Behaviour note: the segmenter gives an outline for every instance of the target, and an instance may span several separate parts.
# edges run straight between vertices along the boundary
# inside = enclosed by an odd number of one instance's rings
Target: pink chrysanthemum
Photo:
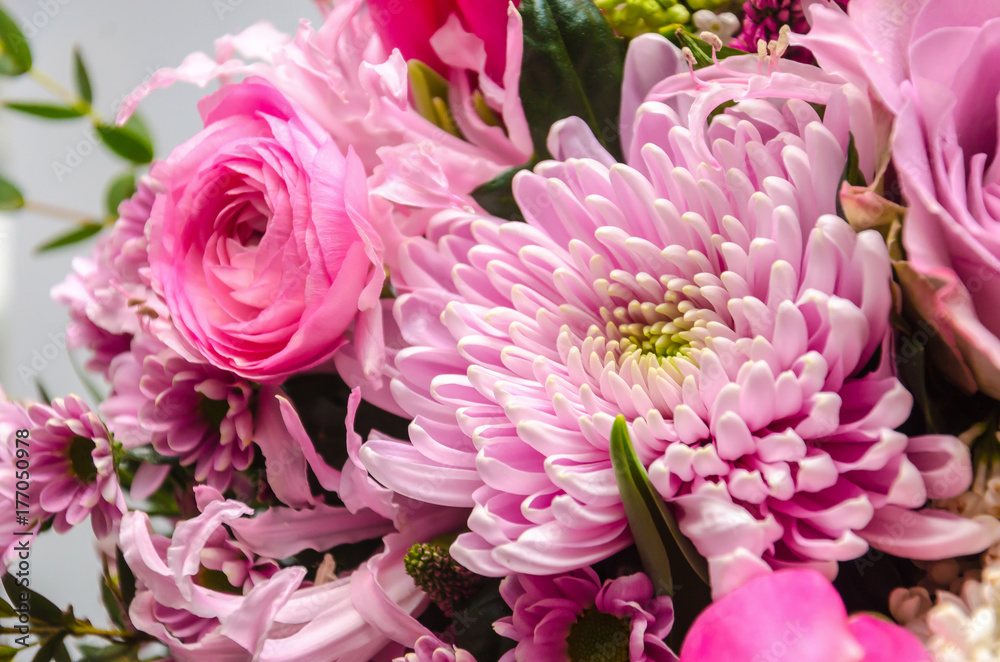
[[[134,338],[131,351],[114,358],[109,369],[109,378],[114,392],[100,407],[116,439],[129,448],[151,443],[157,452],[167,457],[179,457],[182,465],[194,465],[196,480],[224,491],[229,485],[233,470],[246,470],[253,458],[253,417],[250,407],[253,389],[247,381],[210,365],[191,363],[152,337],[143,334]]]
[[[469,528],[450,549],[455,559],[482,575],[558,573],[595,562],[630,544],[630,537],[608,451],[613,419],[624,413],[635,448],[658,491],[677,511],[682,529],[709,561],[717,595],[772,567],[808,564],[833,577],[839,561],[863,555],[871,541],[886,551],[923,558],[972,552],[988,545],[991,534],[982,524],[916,511],[929,496],[961,492],[972,478],[968,451],[956,438],[940,436],[909,439],[894,430],[910,413],[912,397],[892,375],[889,353],[890,266],[883,239],[875,232],[856,233],[834,213],[837,187],[853,133],[863,173],[873,175],[877,146],[871,106],[860,91],[814,67],[782,60],[780,74],[761,73],[756,57],[736,57],[692,74],[666,39],[647,35],[632,42],[626,73],[622,134],[629,165],[615,163],[578,119],[558,123],[548,142],[556,158],[516,177],[515,194],[528,223],[510,223],[457,211],[436,216],[426,239],[408,242],[394,314],[411,347],[397,354],[393,394],[412,417],[409,444],[370,439],[360,456],[377,481],[402,494],[446,505],[474,507]],[[811,104],[826,106],[822,119]]]
[[[95,535],[99,538],[106,538],[127,510],[125,499],[118,481],[109,433],[98,416],[77,395],[54,399],[50,406],[34,402],[25,407],[7,401],[0,391],[0,430],[6,435],[3,439],[9,458],[18,458],[16,430],[27,429],[28,435],[20,446],[28,450],[27,458],[30,464],[29,523],[21,530],[26,530],[47,519],[54,518],[53,527],[57,532],[64,533],[90,516]],[[5,478],[3,484],[13,486],[16,482]],[[4,466],[5,473],[12,468]]]
[[[143,179],[138,182],[137,193],[119,206],[119,217],[111,231],[98,242],[90,258],[76,258],[73,262],[73,272],[52,290],[53,299],[69,308],[71,322],[67,330],[67,342],[70,349],[86,348],[94,352],[86,367],[92,371],[105,373],[114,357],[128,350],[131,335],[138,332],[144,305],[149,296],[148,281],[141,273],[148,265],[146,249],[145,227],[155,195],[150,181]]]
[[[632,662],[676,662],[677,658],[664,642],[673,624],[674,614],[671,599],[667,597],[653,597],[653,584],[645,574],[638,574],[606,580],[603,585],[592,568],[583,568],[564,575],[549,577],[514,575],[504,580],[500,590],[503,598],[514,611],[513,616],[501,619],[493,625],[499,634],[518,641],[518,646],[501,657],[501,662],[520,660],[545,660],[549,662],[568,662],[587,659],[602,660],[628,660]]]

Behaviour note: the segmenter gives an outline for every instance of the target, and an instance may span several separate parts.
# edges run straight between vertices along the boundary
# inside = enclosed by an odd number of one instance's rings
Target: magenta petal
[[[847,614],[840,597],[830,582],[816,572],[805,570],[788,570],[757,578],[712,604],[696,618],[681,648],[680,662],[749,661],[779,645],[784,659],[814,662],[842,662],[862,659],[862,650],[854,640],[847,625]]]
[[[898,625],[864,614],[851,617],[847,627],[864,649],[865,655],[862,662],[894,662],[898,661],[915,662],[930,662],[930,655],[913,634]]]

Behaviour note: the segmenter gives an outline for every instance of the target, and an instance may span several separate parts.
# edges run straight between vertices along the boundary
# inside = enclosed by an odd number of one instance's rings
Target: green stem
[[[89,221],[91,217],[83,212],[47,203],[31,200],[25,200],[23,208],[24,210],[51,217],[63,220],[68,220],[77,223],[81,223]]]
[[[91,105],[76,94],[69,91],[54,79],[36,67],[32,67],[28,73],[38,84],[51,92],[72,107],[81,109],[89,116],[94,123],[103,123],[102,118],[96,113]]]

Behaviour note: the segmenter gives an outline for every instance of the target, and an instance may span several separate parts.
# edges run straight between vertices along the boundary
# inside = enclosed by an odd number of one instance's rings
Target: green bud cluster
[[[413,544],[404,559],[404,567],[406,572],[414,581],[446,615],[450,614],[478,590],[482,582],[482,578],[463,567],[453,560],[444,546],[432,542]]]
[[[729,5],[731,0],[687,0],[683,2],[679,0],[594,0],[614,29],[623,36],[630,38],[649,32],[660,32],[664,34],[671,34],[678,29],[688,27],[691,22],[692,12],[702,9],[718,10]]]

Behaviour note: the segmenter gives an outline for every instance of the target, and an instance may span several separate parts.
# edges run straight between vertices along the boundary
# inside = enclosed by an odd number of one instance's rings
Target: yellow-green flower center
[[[629,662],[629,641],[630,627],[628,622],[613,615],[601,612],[594,607],[584,611],[571,628],[567,641],[567,655],[571,662]]]

